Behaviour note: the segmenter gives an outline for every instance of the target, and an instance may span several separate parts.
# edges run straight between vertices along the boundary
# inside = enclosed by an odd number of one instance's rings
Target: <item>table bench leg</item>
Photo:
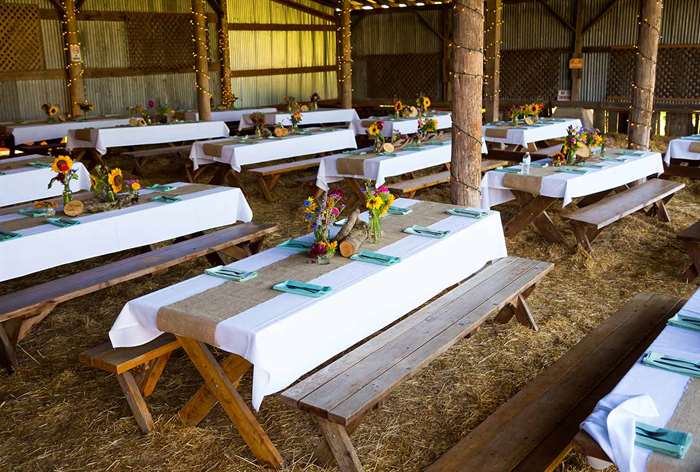
[[[256,457],[263,462],[277,468],[281,467],[284,462],[281,455],[242,398],[222,367],[216,360],[204,343],[182,336],[177,336],[189,358],[201,375],[208,389],[220,404],[248,446]]]
[[[117,379],[122,390],[126,398],[127,402],[138,425],[144,433],[150,433],[153,429],[153,420],[138,384],[131,372],[126,372],[117,375]]]
[[[272,190],[271,185],[269,185],[265,178],[261,176],[257,179],[259,187],[265,199],[269,202],[274,202],[274,198],[271,191]]]
[[[502,324],[508,323],[513,317],[521,324],[535,331],[539,330],[528,304],[527,304],[526,299],[529,294],[534,289],[534,285],[526,291],[517,296],[514,300],[503,308],[495,317],[495,321]]]
[[[15,345],[11,340],[2,323],[0,323],[0,362],[7,372],[8,374],[12,374],[17,368],[17,359]]]
[[[691,282],[695,280],[700,274],[700,244],[694,242],[688,241],[684,241],[685,248],[691,260],[691,264],[687,269],[684,274],[684,276],[687,282]]]
[[[364,470],[356,451],[352,443],[348,432],[346,428],[340,425],[321,418],[318,418],[319,427],[332,454],[342,472],[363,472]]]
[[[504,230],[506,237],[511,237],[516,235],[532,223],[544,238],[551,242],[566,244],[564,238],[554,225],[546,210],[557,200],[552,198],[539,196],[535,197],[529,194],[523,192],[513,191],[520,204],[520,211],[505,224]]]

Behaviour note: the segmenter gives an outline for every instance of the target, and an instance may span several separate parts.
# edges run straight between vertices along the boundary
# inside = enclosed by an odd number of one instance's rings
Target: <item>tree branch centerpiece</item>
[[[344,195],[341,190],[337,189],[329,192],[325,192],[318,198],[310,196],[304,201],[304,209],[305,219],[313,231],[314,237],[314,242],[310,250],[309,255],[313,262],[320,264],[329,264],[336,251],[339,242],[331,240],[330,235],[330,229],[336,221],[345,207],[344,200]]]
[[[373,187],[372,181],[365,182],[365,205],[369,213],[368,238],[371,243],[376,243],[380,241],[382,236],[381,220],[387,213],[394,202],[395,198],[389,191],[385,184],[377,188]]]

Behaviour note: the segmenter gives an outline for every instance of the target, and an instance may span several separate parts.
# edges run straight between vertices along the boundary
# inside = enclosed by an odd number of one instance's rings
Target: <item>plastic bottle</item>
[[[531,159],[529,152],[526,152],[522,160],[522,173],[525,174],[529,174],[530,171]]]

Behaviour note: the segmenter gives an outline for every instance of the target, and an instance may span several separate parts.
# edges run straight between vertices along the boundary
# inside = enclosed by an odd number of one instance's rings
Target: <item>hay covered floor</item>
[[[687,297],[697,287],[683,283],[680,275],[688,260],[673,235],[700,216],[700,183],[688,183],[688,187],[670,202],[673,224],[666,225],[638,213],[605,230],[595,243],[595,260],[564,247],[547,243],[530,229],[507,243],[510,254],[555,262],[555,268],[529,299],[541,330],[536,334],[517,324],[499,325],[489,322],[472,337],[461,342],[430,365],[423,373],[400,386],[379,409],[372,412],[353,437],[367,471],[418,471],[429,464],[484,419],[636,293],[653,290]],[[20,369],[13,377],[0,373],[0,470],[15,471],[250,471],[261,470],[219,406],[198,428],[184,427],[174,415],[200,384],[200,378],[181,352],[173,357],[149,403],[156,425],[154,433],[146,436],[137,428],[114,377],[78,364],[78,353],[103,341],[111,325],[125,301],[200,273],[206,264],[202,261],[176,267],[167,273],[124,284],[61,305],[20,345]],[[318,436],[311,419],[285,406],[278,398],[268,397],[258,417],[289,464],[287,471],[324,471],[310,461]],[[253,182],[243,181],[257,222],[277,222],[282,229],[269,245],[305,231],[299,206],[306,193],[290,174],[275,191],[280,200],[275,204],[266,204]],[[2,294],[77,270],[124,257],[119,254],[0,284]],[[147,164],[147,175],[158,176],[147,183],[183,180],[179,164],[164,160]],[[568,472],[588,470],[583,459],[572,453],[559,470]],[[417,194],[419,199],[449,201],[448,188],[442,187]],[[247,376],[241,390],[248,396],[251,388]],[[501,208],[506,219],[514,207]]]

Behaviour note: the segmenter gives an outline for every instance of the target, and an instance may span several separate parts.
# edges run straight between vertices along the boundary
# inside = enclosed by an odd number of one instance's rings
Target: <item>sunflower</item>
[[[48,110],[48,112],[47,112],[49,116],[54,116],[58,114],[59,113],[59,109],[58,106],[54,105],[51,105]]]
[[[72,169],[73,163],[72,159],[69,156],[63,155],[55,157],[51,167],[54,172],[62,174],[67,174]]]
[[[384,203],[382,198],[378,196],[374,196],[370,198],[369,198],[366,203],[366,207],[370,210],[375,210],[381,208],[383,204]]]
[[[371,123],[367,130],[368,134],[372,137],[376,137],[380,135],[380,131],[379,126],[375,123]]]
[[[123,183],[123,179],[122,172],[119,168],[114,168],[116,169],[111,170],[108,176],[108,182],[112,189],[112,191],[116,193],[121,192]]]
[[[403,102],[402,104],[401,100],[396,100],[394,104],[394,110],[398,113],[402,111],[404,107]]]

